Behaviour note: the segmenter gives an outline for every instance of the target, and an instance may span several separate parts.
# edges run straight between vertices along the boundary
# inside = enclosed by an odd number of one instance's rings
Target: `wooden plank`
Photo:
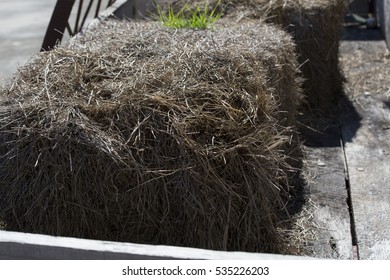
[[[345,140],[345,150],[348,166],[352,203],[356,229],[356,235],[360,259],[390,259],[390,140],[390,110],[389,101],[390,96],[386,96],[382,94],[375,95],[363,94],[356,98],[355,107],[362,118],[359,122],[359,127],[357,131],[351,129],[351,127],[356,127],[357,120],[353,118],[346,118],[342,130],[343,134],[343,138],[352,140]]]
[[[57,237],[45,235],[14,232],[0,231],[0,259],[14,260],[18,259],[31,260],[35,259],[42,260],[73,260],[78,259],[99,260],[103,259],[112,260],[148,260],[152,259],[157,260],[184,259],[206,259],[254,260],[300,260],[311,259],[306,257],[240,252],[230,252],[216,251],[184,247],[146,245],[129,243],[114,242],[63,237]]]
[[[315,143],[307,143],[305,149],[305,164],[304,170],[305,176],[308,182],[308,195],[313,205],[309,210],[312,215],[312,222],[315,224],[314,231],[316,238],[313,242],[313,252],[315,257],[326,258],[349,259],[353,258],[352,242],[349,211],[347,203],[347,192],[345,184],[344,161],[344,157],[340,141],[339,126],[335,126],[328,130],[309,137],[315,140]]]

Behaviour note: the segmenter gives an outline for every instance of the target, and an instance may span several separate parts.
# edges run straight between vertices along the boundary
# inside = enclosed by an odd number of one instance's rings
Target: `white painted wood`
[[[128,10],[131,8],[132,9],[133,7],[132,1],[126,0],[116,0],[113,4],[106,9],[101,12],[98,17],[91,21],[91,22],[88,26],[88,28],[94,28],[98,26],[102,20],[104,20],[112,16],[120,18],[125,18],[128,14],[133,12]]]
[[[0,259],[130,259],[210,259],[219,260],[223,259],[240,260],[256,260],[300,260],[311,259],[304,257],[270,254],[251,253],[241,252],[225,252],[183,247],[145,245],[129,243],[124,243],[82,239],[34,234],[14,232],[0,231]]]

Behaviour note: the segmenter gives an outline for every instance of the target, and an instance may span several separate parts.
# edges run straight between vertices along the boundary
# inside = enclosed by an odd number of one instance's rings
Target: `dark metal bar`
[[[98,1],[95,14],[95,18],[97,18],[99,16],[99,12],[101,4],[101,0],[98,0]]]
[[[107,8],[113,4],[116,0],[109,0],[107,6]]]
[[[67,30],[69,34],[74,34],[75,32],[74,30],[73,32],[70,26],[68,21],[66,25],[66,30]]]
[[[89,4],[83,18],[80,29],[78,32],[80,32],[85,23],[86,20],[90,11],[92,4],[94,0],[90,0]]]
[[[79,22],[82,10],[83,4],[83,0],[80,0],[77,13],[75,25],[74,30],[75,33],[78,32],[79,32]],[[73,35],[74,35],[74,34],[70,34]]]
[[[52,49],[57,43],[61,41],[66,28],[67,23],[73,7],[75,0],[58,0],[55,7],[45,35],[43,43],[41,47],[41,51],[46,51]]]
[[[80,0],[77,10],[76,20],[74,25],[74,29],[72,30],[69,20],[74,4],[77,0],[58,0],[55,7],[48,27],[46,33],[41,49],[41,51],[46,51],[52,49],[58,43],[62,40],[65,30],[69,32],[70,36],[74,36],[75,35],[82,30],[90,12],[93,4],[94,0],[90,0],[87,7],[86,11],[83,12],[84,2],[83,0]],[[102,7],[102,0],[98,0],[97,5],[95,13],[95,18],[99,16],[101,5]],[[107,7],[111,6],[116,0],[107,0]]]

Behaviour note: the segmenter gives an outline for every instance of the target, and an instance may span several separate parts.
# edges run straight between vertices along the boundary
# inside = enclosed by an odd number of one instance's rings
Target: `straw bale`
[[[239,24],[244,20],[259,19],[282,26],[292,35],[297,45],[298,60],[305,80],[303,87],[305,99],[306,109],[327,111],[341,95],[343,78],[338,63],[340,33],[348,1],[344,0],[236,0],[228,1],[222,0],[218,8],[224,15],[226,22]],[[204,7],[207,3],[211,9],[216,7],[218,0],[199,0],[195,1],[183,0],[172,1],[168,0],[162,0],[163,6],[173,5],[177,11],[186,3],[191,7],[199,6]]]
[[[0,213],[6,221],[7,229],[66,236],[155,244],[164,244],[228,250],[279,252],[283,246],[278,227],[292,192],[289,180],[292,169],[288,163],[289,155],[297,148],[293,126],[300,95],[293,41],[287,34],[271,26],[246,23],[239,27],[220,26],[216,32],[166,29],[153,22],[122,22],[110,20],[74,40],[70,44],[39,55],[21,69],[10,85],[3,89],[0,114]]]
[[[320,0],[312,1],[306,0],[304,1],[298,1],[300,5],[285,5],[283,12],[281,22],[293,36],[297,44],[298,57],[305,80],[303,87],[309,109],[314,110],[327,111],[332,109],[337,101],[342,95],[342,84],[344,79],[341,73],[339,62],[339,46],[342,23],[343,23],[347,0]]]

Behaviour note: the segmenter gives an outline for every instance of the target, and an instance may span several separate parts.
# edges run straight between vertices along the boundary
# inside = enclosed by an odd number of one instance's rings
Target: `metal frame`
[[[90,15],[93,4],[97,2],[93,17],[98,17],[101,10],[102,4],[102,0],[85,0],[78,0],[76,19],[72,29],[69,19],[72,13],[76,0],[58,0],[55,7],[50,21],[42,44],[41,51],[47,51],[54,48],[58,44],[60,43],[66,31],[72,36],[82,31],[85,25],[87,19]],[[106,8],[114,4],[116,0],[106,0],[107,4]],[[85,10],[85,5],[88,1],[88,3]]]

